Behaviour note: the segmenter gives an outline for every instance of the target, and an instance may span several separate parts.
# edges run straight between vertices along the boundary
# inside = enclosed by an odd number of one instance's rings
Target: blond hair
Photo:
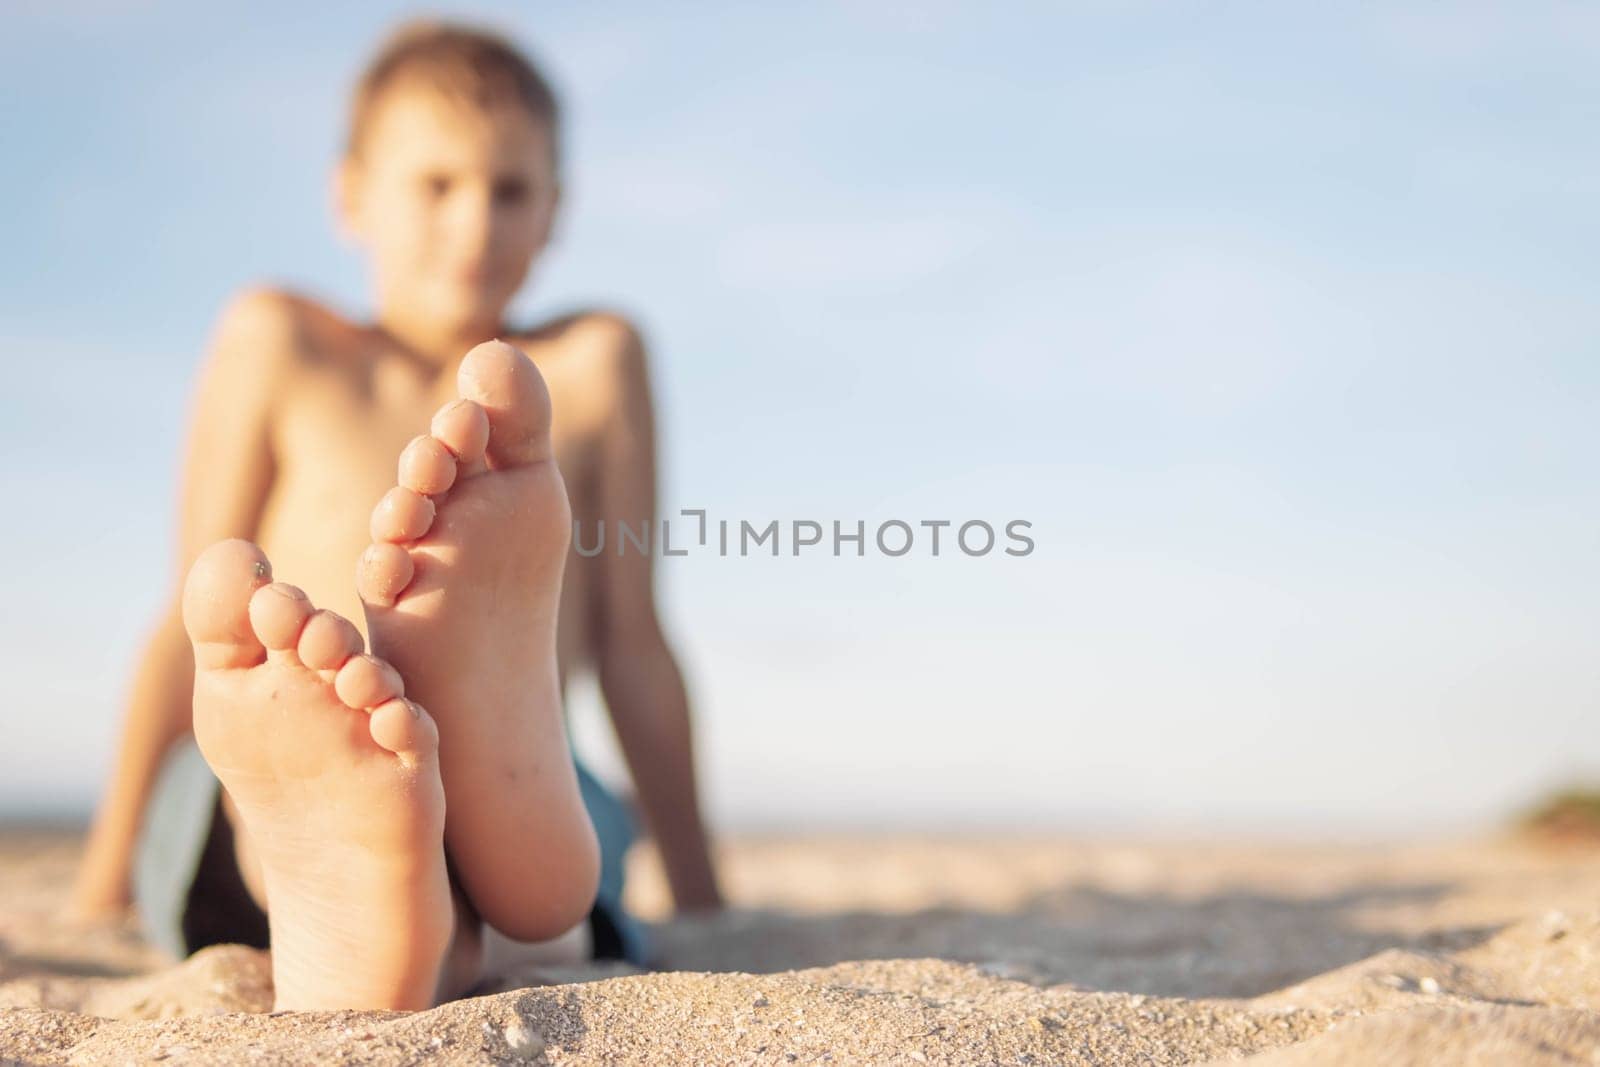
[[[431,20],[412,20],[396,28],[365,67],[352,94],[345,150],[351,158],[359,155],[383,96],[396,86],[411,83],[431,88],[483,110],[508,102],[522,106],[547,128],[552,154],[558,154],[560,108],[553,89],[534,63],[500,34],[466,24]]]

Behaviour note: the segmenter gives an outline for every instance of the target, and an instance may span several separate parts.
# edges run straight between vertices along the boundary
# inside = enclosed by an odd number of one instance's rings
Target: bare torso
[[[301,337],[272,420],[273,476],[256,537],[278,571],[303,587],[315,602],[345,616],[366,631],[354,581],[356,561],[369,542],[368,521],[372,507],[395,481],[395,459],[411,438],[426,431],[433,411],[455,395],[454,367],[437,368],[415,359],[377,330],[350,323],[317,306],[302,302]],[[555,449],[576,520],[592,531],[599,503],[595,487],[600,433],[604,426],[610,362],[586,316],[573,316],[506,339],[528,353],[544,376],[553,400]],[[565,572],[558,639],[560,667],[564,678],[593,658],[594,561],[571,552]]]

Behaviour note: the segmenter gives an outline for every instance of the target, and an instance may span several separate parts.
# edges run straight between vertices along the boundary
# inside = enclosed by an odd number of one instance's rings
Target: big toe
[[[272,582],[271,566],[262,550],[251,542],[235,539],[216,543],[203,551],[190,569],[184,587],[182,609],[184,625],[195,648],[196,666],[207,669],[247,666],[260,662],[266,653],[253,629],[250,617],[250,601],[256,590]]]
[[[488,450],[490,465],[496,468],[529,464],[550,458],[551,401],[543,378],[530,359],[515,347],[500,341],[490,341],[476,346],[464,358],[459,370],[457,383],[460,395],[481,405],[487,414],[490,428]]]

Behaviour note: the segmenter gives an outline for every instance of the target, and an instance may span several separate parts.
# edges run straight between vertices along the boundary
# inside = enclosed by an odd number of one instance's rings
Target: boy
[[[586,524],[654,515],[653,421],[641,342],[625,320],[603,313],[576,314],[527,331],[507,330],[501,317],[548,238],[557,200],[557,103],[539,72],[500,38],[461,27],[417,23],[392,38],[359,81],[335,186],[339,219],[370,255],[377,319],[358,325],[306,298],[273,289],[245,293],[223,314],[199,389],[185,472],[179,542],[187,592],[162,618],[137,672],[116,767],[91,833],[73,899],[80,916],[111,916],[127,906],[135,837],[165,757],[191,731],[226,790],[204,847],[269,915],[280,1006],[409,1006],[465,987],[477,965],[476,920],[520,942],[555,938],[596,902],[589,926],[597,954],[638,956],[636,934],[620,912],[620,859],[628,833],[622,809],[570,763],[561,716],[560,688],[573,670],[594,666],[680,910],[721,906],[697,807],[687,697],[655,615],[648,554],[567,555],[569,511]],[[341,979],[363,1002],[333,996],[327,969],[341,957],[326,940],[354,892],[396,900],[374,923],[406,933],[374,975]],[[429,845],[442,810],[448,796],[449,921],[438,917],[443,860]],[[343,862],[367,832],[393,846],[368,870]],[[389,825],[334,824],[305,810],[316,812],[388,811]],[[325,886],[291,886],[317,863],[291,854],[327,855]],[[235,941],[250,916],[224,916],[219,934]],[[584,806],[600,832],[600,893],[595,901],[595,843]],[[367,739],[343,713],[373,710]],[[375,656],[358,656],[360,635],[342,619],[363,625]],[[266,581],[273,569],[311,594]],[[404,891],[377,890],[379,867]],[[311,767],[300,756],[314,750],[333,762]],[[430,424],[429,412],[462,391]]]

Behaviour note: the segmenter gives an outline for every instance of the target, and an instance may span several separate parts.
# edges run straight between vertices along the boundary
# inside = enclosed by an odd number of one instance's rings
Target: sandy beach
[[[482,995],[418,1013],[270,1014],[270,974],[264,954],[238,947],[215,947],[179,965],[163,959],[130,931],[74,932],[53,920],[78,852],[74,833],[13,830],[0,837],[0,1063],[241,1063],[748,1063],[1043,1064],[1578,1063],[1600,1057],[1600,851],[1506,840],[1381,845],[910,836],[730,837],[721,854],[735,910],[716,919],[665,923],[656,932],[670,972],[587,966],[509,974]],[[648,851],[634,856],[633,904],[649,917],[664,914],[665,891]]]

